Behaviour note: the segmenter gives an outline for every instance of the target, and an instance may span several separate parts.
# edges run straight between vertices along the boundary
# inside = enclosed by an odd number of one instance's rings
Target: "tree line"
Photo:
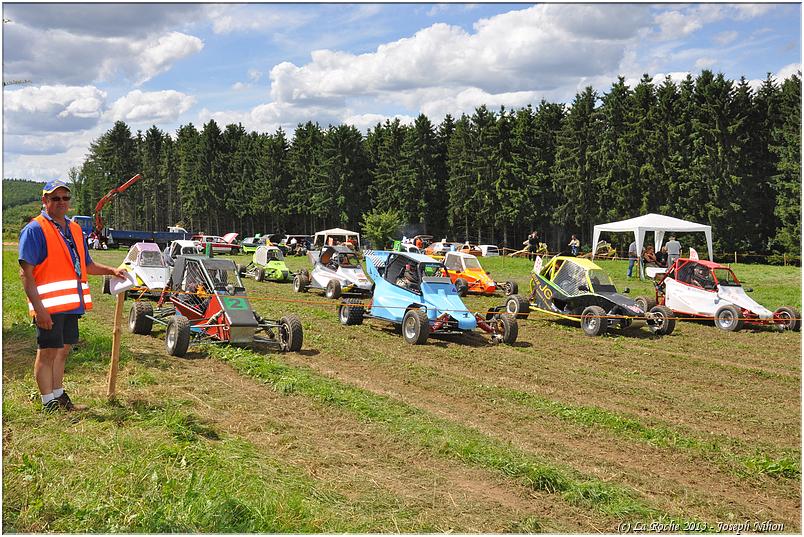
[[[322,127],[312,122],[300,124],[290,138],[281,128],[272,134],[246,131],[241,125],[229,124],[222,130],[212,119],[199,129],[192,124],[183,125],[172,135],[156,127],[134,133],[121,121],[92,143],[83,165],[69,170],[79,214],[91,214],[98,198],[138,172],[144,178],[112,203],[103,216],[111,227],[155,230],[179,223],[192,230],[215,234],[269,232],[309,233],[332,226],[359,229],[362,215],[371,211],[395,210],[405,223],[402,234],[426,233],[451,239],[518,246],[532,229],[540,230],[553,250],[561,249],[573,232],[586,244],[590,243],[593,225],[655,212],[712,225],[716,251],[800,254],[801,225],[800,72],[779,83],[769,75],[755,92],[744,78],[736,82],[707,70],[676,83],[668,77],[656,85],[647,74],[632,89],[621,76],[605,94],[587,86],[569,105],[544,101],[515,110],[481,107],[456,119],[448,115],[437,125],[422,113],[409,125],[390,119],[368,130],[366,136],[350,124]],[[632,239],[612,237],[618,244]]]

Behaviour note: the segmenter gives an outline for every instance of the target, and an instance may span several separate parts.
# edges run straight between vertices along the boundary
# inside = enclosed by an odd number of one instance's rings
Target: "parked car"
[[[198,243],[192,240],[175,240],[165,247],[162,256],[166,264],[171,267],[173,266],[177,257],[181,255],[199,255],[203,254],[203,249]]]
[[[252,277],[259,282],[266,280],[281,282],[291,280],[292,274],[286,265],[284,256],[280,248],[276,246],[263,246],[258,247],[252,257],[252,261],[246,266],[238,265],[238,272],[241,277],[246,276]]]
[[[477,313],[471,313],[461,300],[442,263],[431,257],[420,254],[402,252],[366,250],[367,269],[375,283],[373,299],[367,304],[356,298],[348,298],[339,307],[338,313],[340,322],[345,325],[360,325],[365,318],[381,319],[401,326],[404,340],[411,344],[424,344],[431,334],[463,334],[479,328],[491,336],[491,343],[503,343],[512,344],[517,340],[518,328],[516,319],[501,309],[484,317]]]
[[[481,251],[482,257],[491,257],[500,256],[499,248],[495,245],[479,245],[478,247]]]
[[[758,303],[746,294],[754,289],[743,287],[740,281],[729,267],[709,261],[680,258],[663,274],[658,274],[654,280],[656,293],[654,297],[641,299],[644,307],[658,303],[667,307],[677,314],[695,317],[713,318],[715,326],[726,331],[736,331],[747,325],[774,325],[783,330],[799,331],[801,326],[801,315],[797,309],[787,306],[779,307],[773,312]]]
[[[239,233],[228,233],[222,237],[209,235],[201,235],[199,239],[195,242],[205,250],[208,244],[212,244],[212,254],[237,254],[240,250],[240,246],[235,240]]]
[[[263,319],[251,307],[233,261],[229,259],[211,258],[203,256],[178,256],[171,276],[155,307],[151,303],[143,301],[134,302],[129,314],[129,328],[132,333],[144,335],[151,334],[154,322],[166,326],[165,342],[168,355],[184,356],[192,343],[214,342],[248,345],[258,343],[274,344],[282,351],[296,352],[301,349],[303,338],[302,324],[296,315],[287,315],[278,320]]]
[[[476,256],[460,252],[447,252],[443,260],[449,278],[454,283],[459,295],[463,297],[468,293],[474,293],[490,295],[501,289],[506,296],[518,293],[518,286],[513,280],[500,283],[495,282],[488,273],[484,270]]]
[[[260,245],[259,238],[261,237],[257,236],[252,237],[248,237],[243,240],[240,245],[243,253],[254,253]]]
[[[368,279],[363,271],[357,254],[350,248],[346,246],[325,246],[320,250],[311,250],[306,253],[312,265],[312,273],[303,268],[295,276],[293,282],[294,292],[306,292],[309,288],[325,290],[326,298],[336,299],[343,295],[357,295],[370,296],[372,291],[372,282]]]
[[[668,335],[674,331],[676,320],[672,310],[660,304],[647,310],[634,300],[619,294],[609,275],[590,260],[565,256],[556,256],[541,267],[541,258],[537,258],[531,277],[530,292],[527,297],[516,294],[507,298],[504,310],[521,318],[526,318],[531,310],[579,323],[586,335],[593,336],[601,335],[611,328],[628,328],[634,321],[645,322],[653,334]]]

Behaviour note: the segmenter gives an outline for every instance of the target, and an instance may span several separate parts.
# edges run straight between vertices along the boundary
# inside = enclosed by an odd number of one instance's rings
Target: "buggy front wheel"
[[[581,317],[581,326],[585,334],[589,336],[596,336],[603,335],[606,331],[608,321],[605,317],[606,312],[601,306],[589,306],[583,310]]]
[[[300,319],[295,315],[288,315],[280,319],[279,335],[280,345],[282,350],[288,352],[297,352],[301,349],[303,341],[303,328]]]
[[[784,306],[777,309],[774,313],[774,318],[782,330],[799,331],[801,326],[801,315],[795,308]]]
[[[166,331],[166,348],[169,355],[174,356],[183,357],[186,353],[189,346],[190,338],[190,324],[188,319],[184,316],[174,315],[168,323]]]
[[[743,325],[743,320],[740,316],[741,314],[739,309],[732,305],[725,305],[717,310],[714,317],[715,325],[719,328],[726,331],[739,331]]]
[[[336,280],[332,279],[327,284],[325,292],[325,296],[330,299],[338,299],[341,295],[342,292],[340,283]]]
[[[510,345],[516,342],[518,335],[518,324],[515,317],[509,314],[500,314],[496,320],[496,329],[502,336],[502,343]]]
[[[519,319],[528,319],[529,311],[530,306],[528,300],[524,297],[515,293],[506,299],[505,306],[506,312],[513,315]]]
[[[129,328],[131,333],[143,335],[148,335],[151,333],[153,324],[153,308],[150,303],[135,301],[131,308],[129,316]]]
[[[404,315],[402,323],[402,332],[404,340],[408,343],[415,345],[424,344],[429,336],[429,321],[425,312],[420,309],[409,309]]]

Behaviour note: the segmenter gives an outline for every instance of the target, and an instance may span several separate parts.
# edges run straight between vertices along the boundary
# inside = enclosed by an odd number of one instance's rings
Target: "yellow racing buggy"
[[[670,335],[676,326],[673,312],[665,306],[656,306],[647,311],[643,310],[638,302],[619,293],[608,274],[590,260],[565,256],[555,256],[544,265],[541,258],[537,258],[531,275],[530,290],[528,297],[516,294],[509,297],[501,308],[521,319],[527,318],[530,311],[542,312],[556,317],[580,323],[583,330],[589,336],[603,335],[610,328],[627,328],[635,321],[645,322],[653,334]]]

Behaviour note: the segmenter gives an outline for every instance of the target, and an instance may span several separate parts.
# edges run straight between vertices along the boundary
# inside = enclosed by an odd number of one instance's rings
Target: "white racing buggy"
[[[312,272],[302,269],[295,276],[293,280],[293,289],[297,292],[306,292],[308,288],[323,289],[327,298],[336,299],[343,295],[371,296],[373,284],[364,273],[358,257],[354,251],[347,246],[326,246],[319,251],[308,251],[307,255],[313,267]]]
[[[119,268],[125,269],[135,276],[136,286],[126,291],[126,296],[132,296],[154,298],[158,298],[168,281],[170,268],[165,263],[162,253],[156,243],[140,242],[131,246],[127,255]],[[111,288],[111,276],[104,276],[103,292],[109,295]]]
[[[745,289],[729,267],[708,261],[681,258],[676,260],[667,272],[658,276],[654,281],[656,292],[655,299],[637,298],[650,305],[656,302],[669,308],[677,314],[714,319],[715,326],[726,331],[738,331],[745,325],[774,325],[783,330],[800,330],[801,323],[800,314],[796,309],[784,306],[772,311],[759,304],[746,294],[753,289]]]

